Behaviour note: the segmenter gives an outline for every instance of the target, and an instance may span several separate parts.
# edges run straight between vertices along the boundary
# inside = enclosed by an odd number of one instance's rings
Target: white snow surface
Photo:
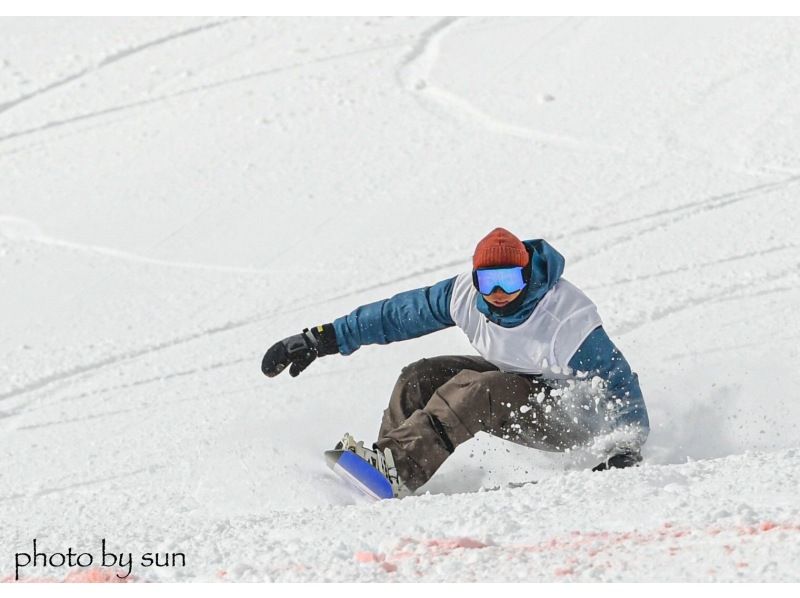
[[[431,18],[192,18],[0,19],[0,530],[0,578],[14,578],[14,553],[29,550],[34,537],[41,551],[98,551],[102,537],[119,552],[185,552],[186,567],[133,567],[136,581],[740,580],[800,581],[800,368],[798,364],[800,137],[800,19]],[[458,329],[317,361],[297,379],[262,377],[259,360],[271,344],[308,326],[328,322],[364,304],[468,270],[475,242],[496,226],[549,241],[567,257],[566,276],[597,302],[607,330],[639,374],[653,427],[641,468],[593,474],[585,456],[544,454],[483,435],[461,446],[418,496],[374,504],[355,497],[326,467],[321,454],[347,431],[371,443],[400,368],[426,355],[474,353]],[[22,569],[21,578],[64,579],[71,571],[64,567]],[[482,489],[533,478],[538,484],[488,491]]]

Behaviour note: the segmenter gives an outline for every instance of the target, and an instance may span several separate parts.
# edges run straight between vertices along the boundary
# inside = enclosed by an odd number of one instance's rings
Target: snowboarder
[[[395,496],[414,491],[428,481],[456,447],[482,431],[540,450],[563,451],[592,446],[602,461],[593,470],[628,467],[641,462],[640,449],[649,432],[649,422],[638,379],[623,356],[606,334],[594,303],[574,285],[562,277],[565,258],[543,239],[522,241],[506,229],[496,228],[478,243],[473,254],[473,271],[360,307],[348,315],[287,338],[273,345],[263,357],[262,372],[272,378],[288,366],[293,377],[298,375],[318,357],[334,354],[349,355],[366,344],[383,344],[414,338],[453,326],[460,326],[479,355],[442,356],[422,359],[405,367],[397,380],[372,450],[347,435],[336,448],[356,452],[388,478]]]

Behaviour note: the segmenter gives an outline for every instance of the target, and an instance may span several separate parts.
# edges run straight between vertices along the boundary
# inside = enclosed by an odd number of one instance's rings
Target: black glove
[[[292,377],[296,377],[318,357],[340,352],[333,324],[325,324],[310,330],[305,328],[302,333],[288,337],[274,344],[266,353],[262,361],[262,372],[269,377],[275,377],[291,364],[289,372]]]

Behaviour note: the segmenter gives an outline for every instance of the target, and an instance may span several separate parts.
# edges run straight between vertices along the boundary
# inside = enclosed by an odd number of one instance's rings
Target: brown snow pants
[[[578,423],[558,406],[558,399],[550,394],[550,388],[531,376],[502,372],[488,361],[476,356],[441,356],[417,361],[404,368],[396,383],[382,421],[377,442],[378,448],[391,448],[401,480],[413,491],[426,483],[457,446],[481,431],[530,447],[552,451],[562,451],[586,442],[591,438],[591,431]]]

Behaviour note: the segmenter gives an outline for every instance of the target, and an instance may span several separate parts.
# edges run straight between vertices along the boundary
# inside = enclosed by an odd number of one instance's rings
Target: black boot
[[[634,451],[634,450],[627,449],[619,452],[593,468],[592,471],[604,471],[610,469],[618,468],[620,469],[639,465],[642,460],[642,456],[638,450]]]

